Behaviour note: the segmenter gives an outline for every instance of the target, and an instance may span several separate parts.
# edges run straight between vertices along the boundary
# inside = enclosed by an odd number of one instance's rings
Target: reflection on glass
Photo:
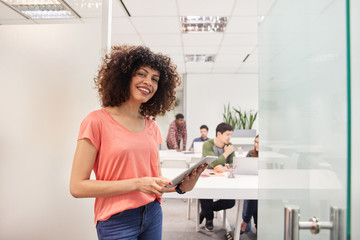
[[[261,133],[260,149],[259,198],[264,200],[259,201],[259,239],[283,239],[284,205],[291,204],[298,205],[301,210],[301,220],[307,221],[311,217],[315,216],[323,220],[329,220],[330,205],[346,208],[347,165],[347,112],[346,33],[345,1],[338,0],[330,1],[273,1],[259,0],[259,14],[265,16],[259,26],[259,61],[260,111],[259,129]],[[300,239],[329,239],[329,231],[322,231],[316,236],[307,231],[300,230]]]

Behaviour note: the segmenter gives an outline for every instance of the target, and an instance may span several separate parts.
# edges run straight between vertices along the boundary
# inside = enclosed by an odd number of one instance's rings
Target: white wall
[[[200,136],[200,131],[199,127],[203,124],[206,124],[209,128],[208,138],[214,138],[216,126],[223,121],[223,113],[224,105],[226,105],[230,102],[231,106],[236,107],[241,107],[242,110],[253,110],[258,111],[258,74],[213,74],[209,75],[205,74],[187,74],[186,81],[184,88],[186,98],[185,109],[185,118],[187,123],[188,137],[187,148],[189,148],[194,138]],[[254,124],[253,129],[258,129],[257,119]]]
[[[0,26],[0,107],[1,111],[0,126],[0,187],[1,191],[0,204],[0,239],[23,240],[21,239],[53,240],[76,239],[97,239],[93,219],[93,199],[74,199],[69,192],[69,178],[78,130],[82,119],[91,111],[100,107],[96,92],[93,87],[93,78],[100,63],[100,24],[92,24]]]

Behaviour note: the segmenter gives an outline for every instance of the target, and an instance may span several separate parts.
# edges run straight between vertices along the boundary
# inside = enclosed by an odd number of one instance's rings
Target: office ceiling
[[[120,0],[113,0],[112,43],[145,45],[156,52],[161,52],[170,56],[177,65],[180,73],[258,73],[257,34],[258,16],[265,15],[267,9],[258,10],[257,0],[123,0],[124,5],[131,16],[129,16]],[[0,25],[24,24],[84,23],[100,21],[102,13],[101,6],[96,7],[96,3],[100,3],[100,0],[64,0],[68,5],[80,15],[81,19],[41,20],[31,20],[24,17],[0,2]],[[229,17],[228,25],[223,33],[181,33],[180,16],[224,16]],[[215,62],[185,62],[185,54],[216,54]]]

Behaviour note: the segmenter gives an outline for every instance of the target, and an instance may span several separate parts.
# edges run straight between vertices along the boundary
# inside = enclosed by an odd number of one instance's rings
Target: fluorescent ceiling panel
[[[209,62],[215,62],[215,54],[188,54],[190,55],[185,55],[185,62],[198,62],[202,63]]]
[[[181,18],[180,16],[181,25],[181,29],[182,33],[220,33],[225,31],[227,25],[228,19],[228,17],[212,16],[182,16]]]
[[[49,19],[56,18],[54,19],[72,18],[81,17],[77,13],[72,10],[67,4],[67,3],[62,0],[0,0],[2,2],[22,15],[28,18],[33,19]]]

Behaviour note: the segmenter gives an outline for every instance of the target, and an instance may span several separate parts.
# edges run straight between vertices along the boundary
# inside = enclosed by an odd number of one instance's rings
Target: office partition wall
[[[263,16],[259,26],[259,101],[260,111],[259,128],[261,132],[260,141],[260,155],[261,161],[259,175],[259,226],[258,239],[298,239],[296,238],[286,238],[290,232],[302,239],[328,239],[333,231],[322,229],[319,234],[314,235],[308,230],[299,229],[298,217],[301,221],[308,222],[310,218],[315,216],[322,222],[332,221],[333,214],[330,214],[330,208],[335,207],[341,210],[339,223],[341,231],[336,239],[345,239],[349,224],[348,181],[349,144],[348,109],[349,104],[348,93],[349,74],[348,70],[347,19],[347,6],[345,0],[325,1],[271,1],[272,5],[267,13],[262,11],[269,1],[259,0],[259,14]],[[291,229],[284,219],[285,208],[300,211],[293,216],[297,226]],[[261,158],[261,149],[266,149],[286,155],[286,159],[271,159]]]

